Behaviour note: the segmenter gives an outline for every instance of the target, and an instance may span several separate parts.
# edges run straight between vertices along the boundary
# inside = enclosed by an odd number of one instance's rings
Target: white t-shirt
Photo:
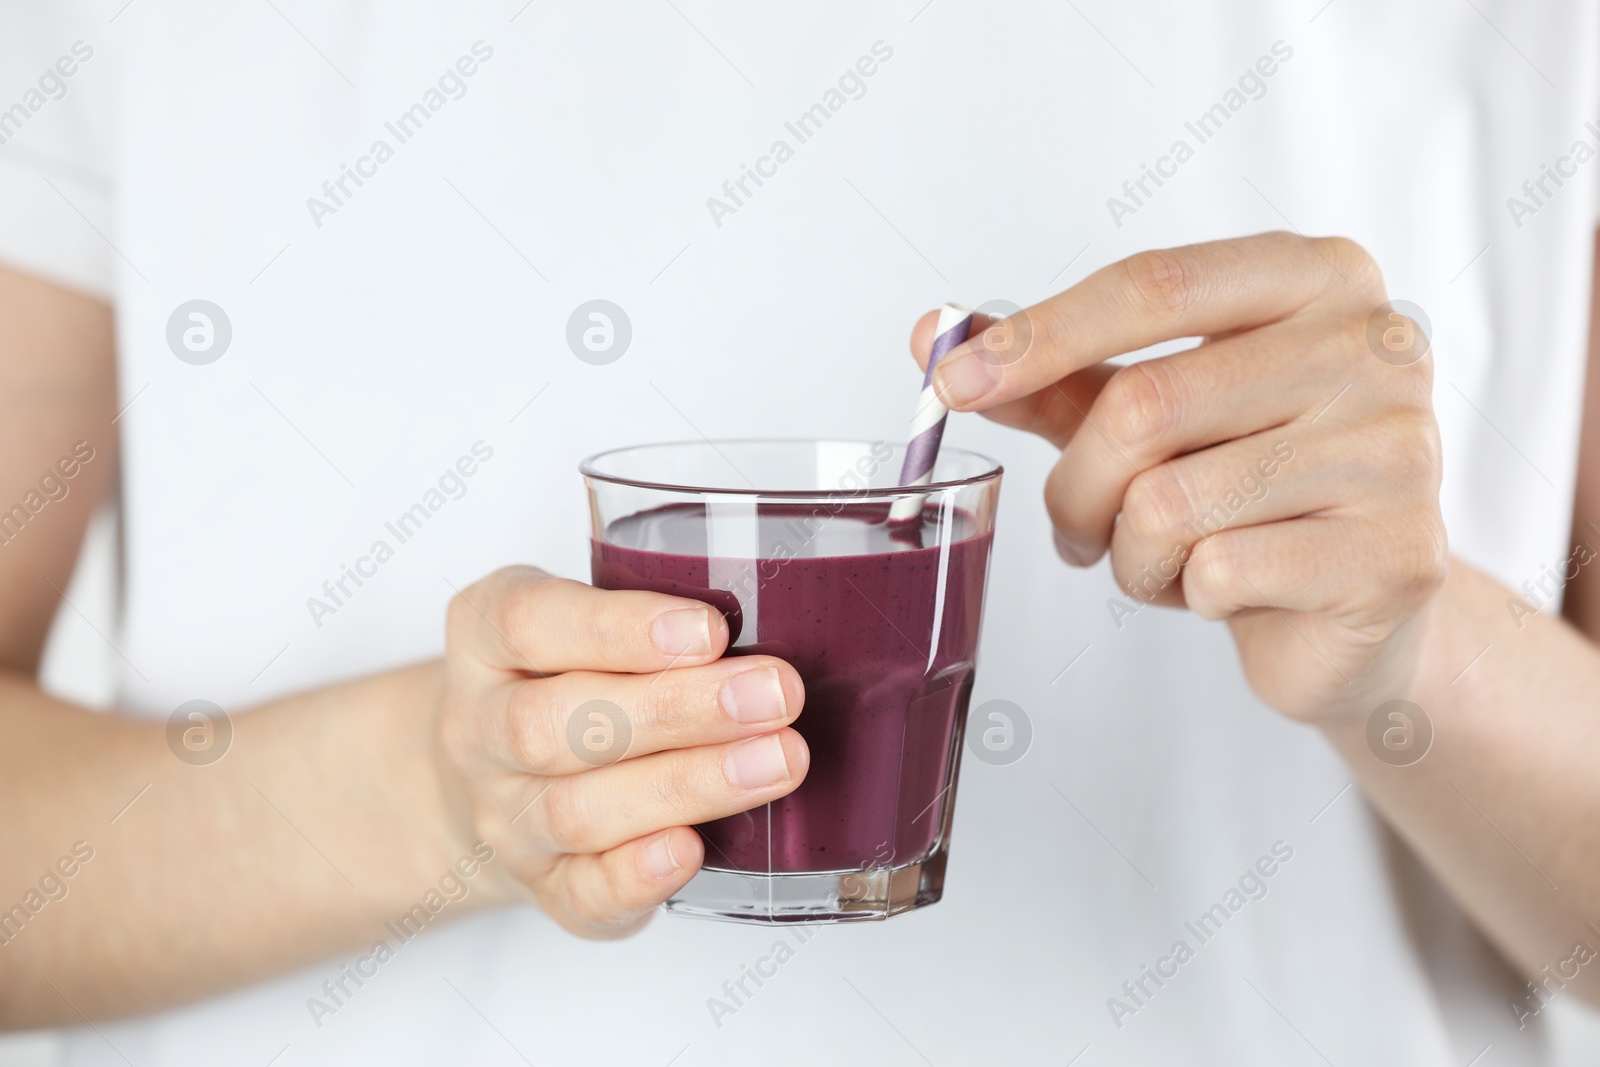
[[[1136,250],[1282,228],[1358,239],[1382,264],[1391,294],[1422,306],[1433,326],[1452,548],[1514,587],[1566,555],[1587,308],[1593,174],[1524,192],[1579,141],[1596,147],[1594,5],[1304,3],[1040,4],[803,4],[774,14],[731,3],[406,6],[121,1],[10,10],[0,41],[0,258],[116,301],[121,374],[125,580],[121,704],[154,717],[199,698],[238,712],[267,698],[438,653],[450,589],[515,560],[586,578],[585,501],[573,466],[582,455],[622,443],[712,435],[902,437],[918,378],[904,348],[915,315],[945,299],[1033,302]],[[1541,1017],[1519,1031],[1508,1003],[1521,986],[1370,811],[1319,734],[1281,719],[1248,693],[1226,629],[1165,610],[1114,621],[1107,567],[1075,572],[1054,557],[1040,491],[1052,449],[973,417],[954,417],[946,439],[1000,457],[1006,473],[974,704],[1005,698],[1026,710],[1035,735],[1026,757],[1006,767],[965,759],[944,901],[887,923],[796,932],[661,917],[635,939],[602,945],[573,939],[530,907],[481,915],[410,941],[330,1017],[312,1018],[335,960],[191,1007],[72,1035],[71,1064],[430,1063],[696,1064],[973,1063],[1466,1064],[1546,1063]],[[494,453],[334,614],[315,619],[307,605],[480,440]],[[574,308],[599,297],[626,310],[632,343],[606,366],[576,359],[565,338]],[[169,319],[193,299],[222,308],[232,335],[220,359],[197,366],[169,348]],[[1274,874],[1203,942],[1190,925],[1276,850]],[[785,941],[777,972],[719,1021],[709,1003]],[[1147,975],[1181,940],[1191,955],[1158,986]]]

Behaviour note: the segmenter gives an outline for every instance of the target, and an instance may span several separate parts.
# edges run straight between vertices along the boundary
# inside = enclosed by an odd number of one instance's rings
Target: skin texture
[[[1228,621],[1249,684],[1274,709],[1324,732],[1378,811],[1426,862],[1510,961],[1551,989],[1600,1004],[1600,967],[1561,967],[1577,941],[1600,944],[1584,923],[1600,916],[1600,859],[1592,829],[1600,820],[1600,719],[1594,713],[1600,686],[1600,593],[1591,570],[1572,583],[1568,620],[1508,611],[1511,592],[1448,554],[1438,503],[1441,455],[1430,401],[1431,355],[1403,368],[1376,358],[1367,340],[1367,319],[1386,299],[1379,270],[1352,241],[1272,234],[1142,254],[1100,270],[1064,293],[988,328],[942,359],[935,380],[947,404],[1041,435],[1063,450],[1044,490],[1062,557],[1080,567],[1110,553],[1112,573],[1129,595]],[[1434,746],[1419,763],[1398,768],[1378,759],[1365,740],[1367,719],[1383,702],[1399,698],[1419,704],[1434,725]],[[1600,359],[1593,354],[1574,536],[1600,546],[1587,517],[1600,515]],[[1280,441],[1293,448],[1260,497],[1230,508],[1210,527],[1199,522]],[[1162,341],[1204,337],[1199,347],[1125,367],[1101,362]],[[930,312],[913,331],[912,352],[924,366],[936,317]],[[1150,583],[1147,569],[1183,567],[1171,582]]]

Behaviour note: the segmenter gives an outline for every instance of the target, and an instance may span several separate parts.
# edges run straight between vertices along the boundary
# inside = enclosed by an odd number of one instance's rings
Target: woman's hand
[[[1208,619],[1228,619],[1251,685],[1266,702],[1297,719],[1319,721],[1370,711],[1380,701],[1405,694],[1414,674],[1422,610],[1442,583],[1447,567],[1446,537],[1439,507],[1440,445],[1431,405],[1432,362],[1425,339],[1405,318],[1391,318],[1379,269],[1361,247],[1347,239],[1271,234],[1143,253],[1104,268],[1059,295],[988,327],[941,360],[934,382],[946,404],[1042,435],[1063,451],[1044,489],[1059,548],[1067,562],[1088,566],[1107,552],[1129,613],[1144,604],[1185,605]],[[1103,360],[1189,335],[1206,338],[1198,347],[1124,367]],[[916,325],[912,351],[925,366],[936,316],[929,314]],[[1368,343],[1388,331],[1389,347]]]
[[[522,566],[495,572],[454,599],[448,613],[446,680],[438,726],[448,779],[458,786],[465,836],[485,839],[495,850],[497,863],[566,928],[587,937],[616,937],[637,930],[655,907],[689,881],[704,860],[704,845],[693,825],[751,809],[791,792],[807,774],[809,750],[790,724],[801,711],[804,688],[794,669],[767,655],[720,659],[729,638],[721,613],[698,601],[643,591],[604,591]]]

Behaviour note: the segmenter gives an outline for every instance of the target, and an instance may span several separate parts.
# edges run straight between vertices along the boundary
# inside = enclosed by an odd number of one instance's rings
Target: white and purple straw
[[[917,398],[917,413],[911,417],[911,438],[906,444],[906,461],[900,472],[900,485],[926,485],[933,480],[933,464],[939,457],[939,440],[944,437],[944,420],[951,410],[943,405],[933,387],[933,370],[950,350],[967,339],[967,334],[972,328],[972,309],[958,304],[947,304],[939,310],[939,322],[933,329],[933,351],[928,354],[928,371],[922,377],[922,395]],[[903,526],[921,522],[923,496],[902,496],[889,510],[889,524]]]

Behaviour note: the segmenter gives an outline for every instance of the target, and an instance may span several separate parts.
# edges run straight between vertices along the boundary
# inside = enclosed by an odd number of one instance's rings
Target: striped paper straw
[[[967,339],[972,324],[973,310],[955,303],[947,303],[940,309],[934,339],[917,408],[913,418],[900,484],[904,486],[924,485],[930,483],[945,425],[948,410],[937,397],[933,384],[934,370],[944,355]],[[889,522],[896,525],[919,523],[925,497],[921,495],[908,495],[895,501],[891,508]]]

